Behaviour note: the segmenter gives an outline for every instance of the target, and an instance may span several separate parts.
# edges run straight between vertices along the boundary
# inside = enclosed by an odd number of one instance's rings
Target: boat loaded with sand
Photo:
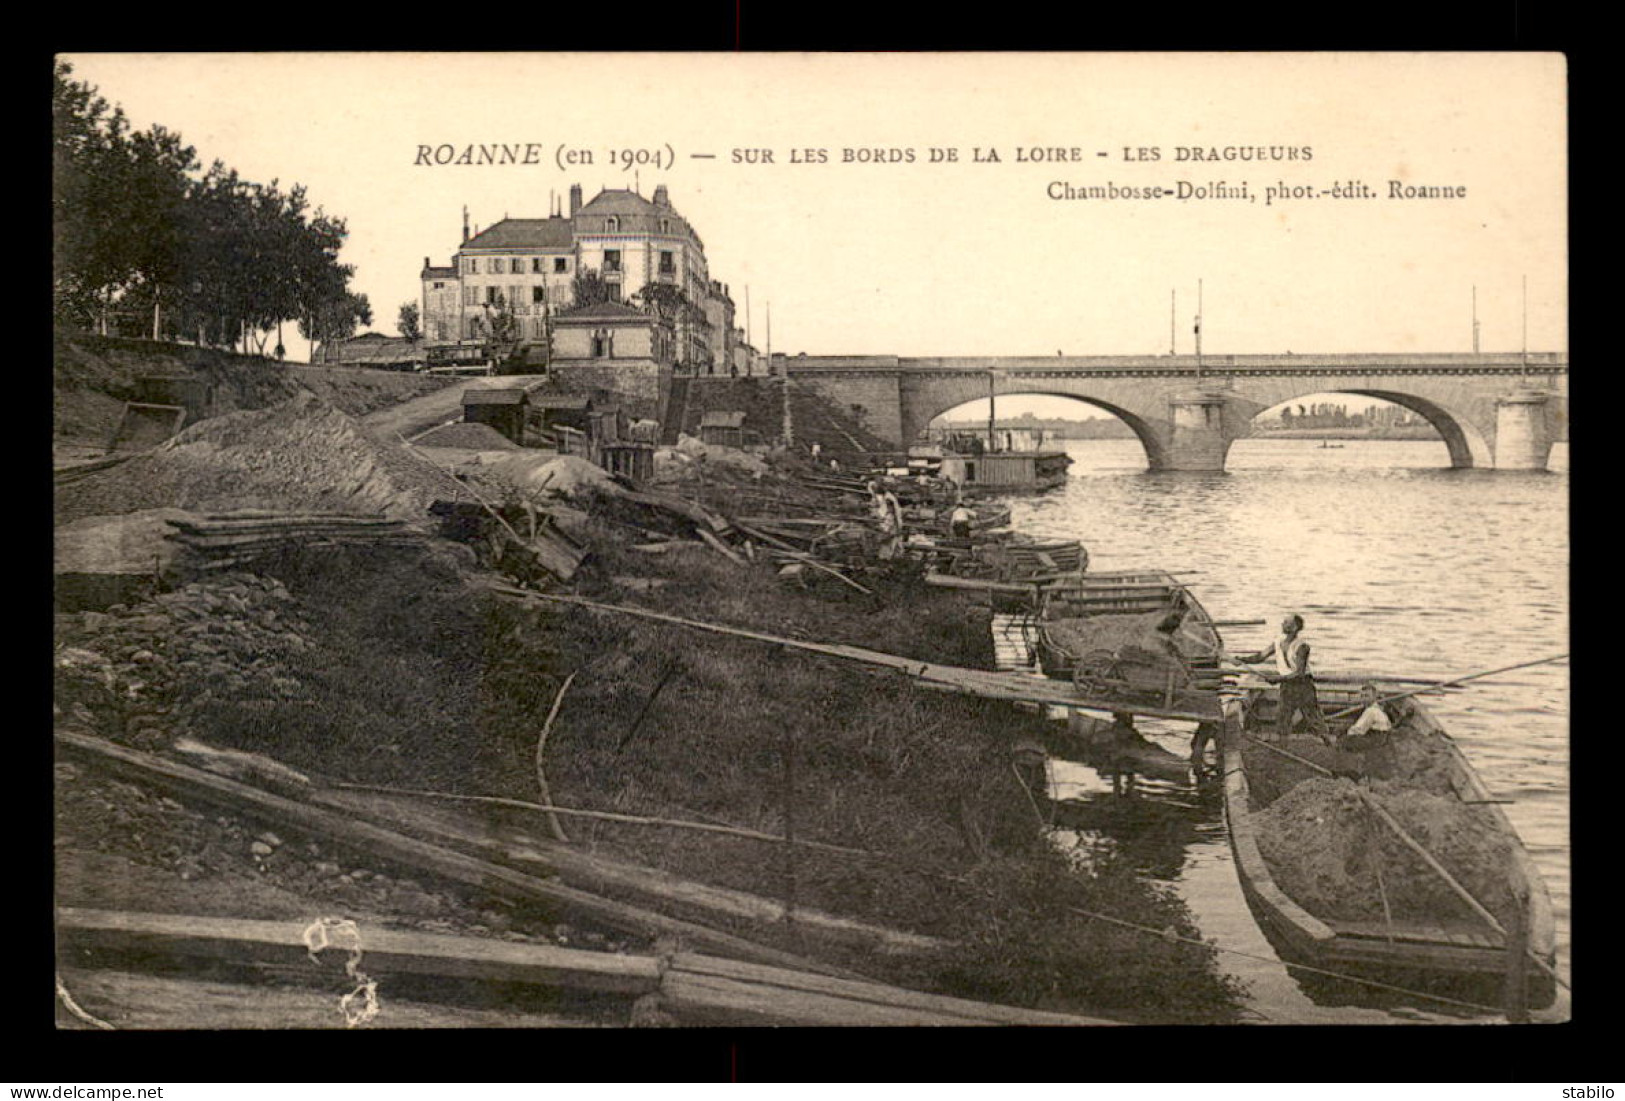
[[[1273,741],[1278,692],[1273,687],[1248,687],[1225,702],[1224,804],[1240,882],[1260,925],[1285,961],[1407,985],[1445,983],[1469,1000],[1510,1003],[1515,983],[1526,1006],[1544,1008],[1555,999],[1555,926],[1548,890],[1507,817],[1450,737],[1416,698],[1395,698],[1384,704],[1394,729],[1355,750],[1296,733],[1284,741]],[[1321,685],[1318,696],[1333,736],[1343,733],[1360,709],[1356,688]]]
[[[1220,721],[1219,690],[1224,681],[1219,665],[1223,644],[1217,625],[1186,586],[1165,571],[1090,573],[1043,590],[1038,615],[1038,657],[1046,676],[1072,680],[1079,696],[1104,710],[1209,722]]]

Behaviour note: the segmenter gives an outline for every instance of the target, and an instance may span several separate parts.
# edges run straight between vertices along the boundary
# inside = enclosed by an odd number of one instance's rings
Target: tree
[[[574,307],[583,307],[614,301],[618,298],[610,285],[604,280],[599,272],[589,269],[578,271],[572,282],[572,302]]]
[[[422,336],[419,306],[414,302],[409,301],[402,304],[399,309],[397,326],[400,334],[403,338],[414,342],[420,340]]]
[[[633,296],[645,310],[675,324],[680,320],[688,320],[693,308],[683,290],[674,284],[660,283],[648,283]]]
[[[344,340],[354,335],[358,327],[370,325],[373,319],[369,301],[365,295],[346,292],[340,297],[328,300],[315,308],[309,317],[300,319],[299,331],[306,339],[324,345],[334,341]]]
[[[519,324],[511,305],[505,296],[498,294],[493,305],[487,308],[489,323],[486,327],[485,352],[488,361],[503,373],[507,373],[506,369],[515,359],[520,347]]]
[[[264,351],[270,332],[287,320],[299,319],[305,332],[347,335],[372,318],[365,301],[348,290],[353,268],[337,262],[346,223],[309,207],[304,187],[249,182],[217,160],[199,177],[195,151],[162,125],[133,133],[122,111],[101,98],[93,87],[71,79],[72,66],[60,61],[53,71],[53,202],[54,316],[59,323],[96,326],[106,332],[122,318],[126,331],[177,334],[211,345]]]

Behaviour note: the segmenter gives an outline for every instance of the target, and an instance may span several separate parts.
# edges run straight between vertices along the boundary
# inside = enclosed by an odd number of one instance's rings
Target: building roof
[[[604,189],[577,212],[574,218],[577,233],[602,233],[604,229],[599,219],[614,215],[622,220],[617,232],[624,233],[658,233],[660,219],[670,220],[669,234],[687,233],[698,243],[700,238],[693,228],[672,206],[658,204],[628,189]]]
[[[426,279],[452,279],[457,277],[457,269],[453,266],[440,267],[426,266],[422,269],[421,278]]]
[[[544,218],[506,218],[482,231],[463,244],[462,249],[570,249],[573,245],[572,220],[562,217]]]
[[[706,411],[702,416],[700,423],[701,428],[711,427],[742,428],[746,417],[745,413],[741,411]]]
[[[523,389],[491,388],[464,390],[461,403],[465,406],[523,404],[527,402],[528,395]]]
[[[589,305],[573,307],[555,314],[555,322],[605,320],[621,321],[634,320],[645,322],[657,321],[655,317],[624,302],[608,301]]]
[[[591,398],[587,396],[574,395],[544,394],[531,396],[530,405],[535,408],[546,410],[588,410],[592,408]]]
[[[659,206],[630,189],[602,189],[597,196],[583,206],[578,213],[588,213],[597,215],[620,214],[651,214],[673,218],[680,217],[673,208]]]

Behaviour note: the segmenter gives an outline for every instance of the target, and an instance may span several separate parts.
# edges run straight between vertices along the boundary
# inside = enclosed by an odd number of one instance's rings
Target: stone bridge
[[[993,395],[1026,394],[1073,397],[1118,416],[1137,433],[1153,471],[1223,471],[1231,443],[1252,434],[1252,419],[1267,408],[1311,394],[1333,392],[1382,399],[1414,411],[1434,426],[1446,444],[1452,466],[1521,470],[1545,470],[1552,442],[1568,437],[1568,353],[1447,354],[1234,355],[1226,356],[1159,356],[936,358],[881,356],[773,357],[792,382],[853,411],[873,433],[902,447],[919,440],[932,419],[961,404]]]

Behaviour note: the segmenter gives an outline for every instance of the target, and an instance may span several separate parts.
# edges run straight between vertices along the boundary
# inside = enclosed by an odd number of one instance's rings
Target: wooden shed
[[[703,414],[699,428],[701,442],[708,444],[735,447],[743,447],[745,442],[744,435],[744,423],[746,415],[743,411],[708,411]]]
[[[532,393],[529,398],[530,420],[533,426],[542,431],[551,433],[561,426],[568,427],[581,432],[588,432],[595,406],[590,396],[581,395],[546,393]]]
[[[515,443],[521,443],[528,406],[528,396],[523,389],[467,389],[463,395],[464,421],[471,423],[481,423],[490,426]]]

